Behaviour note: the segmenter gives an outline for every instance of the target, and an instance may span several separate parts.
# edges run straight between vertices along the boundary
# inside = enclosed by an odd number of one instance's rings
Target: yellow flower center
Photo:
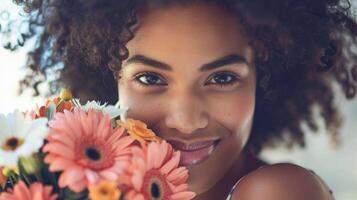
[[[115,182],[109,182],[105,181],[95,185],[89,186],[89,196],[91,200],[118,200],[121,195],[121,191],[117,188],[117,186]]]
[[[24,143],[24,140],[14,137],[9,137],[11,138],[8,138],[5,142],[2,147],[3,150],[8,151],[14,151],[20,146]]]
[[[101,194],[99,195],[106,196],[111,192],[107,189],[109,188],[100,188],[99,193]]]

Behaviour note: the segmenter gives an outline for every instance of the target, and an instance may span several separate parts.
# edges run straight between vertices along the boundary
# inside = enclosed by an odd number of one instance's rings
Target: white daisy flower
[[[48,133],[47,118],[32,119],[30,115],[25,115],[18,110],[16,110],[12,113],[10,113],[6,116],[0,113],[0,166],[16,166],[20,156],[29,156],[36,152],[41,148]]]
[[[124,113],[129,109],[127,108],[118,108],[118,104],[116,105],[109,105],[106,103],[102,104],[98,101],[88,101],[85,105],[81,105],[80,104],[78,99],[74,99],[74,101],[76,101],[75,105],[80,105],[81,109],[87,112],[89,109],[93,109],[100,110],[105,114],[107,114],[109,115],[111,119],[113,119],[119,116],[123,113]]]

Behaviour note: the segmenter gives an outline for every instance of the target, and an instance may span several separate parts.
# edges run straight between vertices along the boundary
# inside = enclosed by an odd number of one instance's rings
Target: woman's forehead
[[[186,6],[178,6],[166,8],[159,7],[147,9],[138,14],[138,23],[134,38],[127,43],[127,47],[129,51],[129,57],[136,55],[144,55],[149,57],[158,58],[164,61],[171,62],[184,62],[182,63],[168,63],[174,65],[184,65],[189,61],[200,62],[198,63],[190,63],[199,66],[218,58],[233,54],[237,54],[245,57],[246,51],[249,46],[248,41],[245,35],[243,26],[241,26],[238,19],[232,14],[222,7],[208,4],[194,4]],[[248,60],[251,58],[244,58]]]

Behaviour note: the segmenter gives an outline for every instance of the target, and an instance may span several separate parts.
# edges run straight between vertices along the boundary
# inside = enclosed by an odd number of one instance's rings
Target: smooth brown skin
[[[218,6],[200,3],[196,3],[185,7],[177,6],[166,8],[149,8],[139,12],[138,25],[134,38],[128,42],[129,58],[124,61],[120,79],[118,83],[120,107],[129,107],[128,113],[121,115],[121,119],[134,118],[144,121],[153,131],[166,140],[177,140],[187,143],[220,138],[221,140],[210,157],[200,164],[189,166],[189,189],[199,194],[194,200],[225,199],[235,182],[264,163],[253,156],[244,148],[250,134],[255,106],[256,74],[253,57],[253,49],[248,44],[249,40],[238,20],[223,8]],[[239,55],[245,62],[236,61],[210,70],[200,71],[201,66],[229,55]],[[167,70],[156,68],[157,64],[132,58],[137,55],[141,55],[156,61],[169,65],[172,70]],[[228,82],[230,77],[236,77],[237,81],[227,87],[216,82],[219,72],[224,72],[222,79]],[[143,72],[153,72],[155,75],[139,75]],[[145,87],[144,83],[148,83],[148,78],[152,78],[151,85]]]
[[[334,200],[333,196],[330,194],[327,186],[318,176],[313,174],[302,167],[287,163],[274,164],[276,165],[265,166],[250,173],[240,180],[232,196],[232,200],[259,200],[263,199],[280,200],[286,199],[293,200]]]

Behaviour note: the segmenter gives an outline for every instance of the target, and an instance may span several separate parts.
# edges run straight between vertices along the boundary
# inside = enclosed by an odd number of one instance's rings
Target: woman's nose
[[[178,95],[173,98],[169,100],[169,106],[165,121],[167,127],[175,129],[182,133],[189,134],[193,132],[197,129],[205,128],[208,124],[209,119],[207,111],[203,102],[199,98],[192,96],[178,96]]]

